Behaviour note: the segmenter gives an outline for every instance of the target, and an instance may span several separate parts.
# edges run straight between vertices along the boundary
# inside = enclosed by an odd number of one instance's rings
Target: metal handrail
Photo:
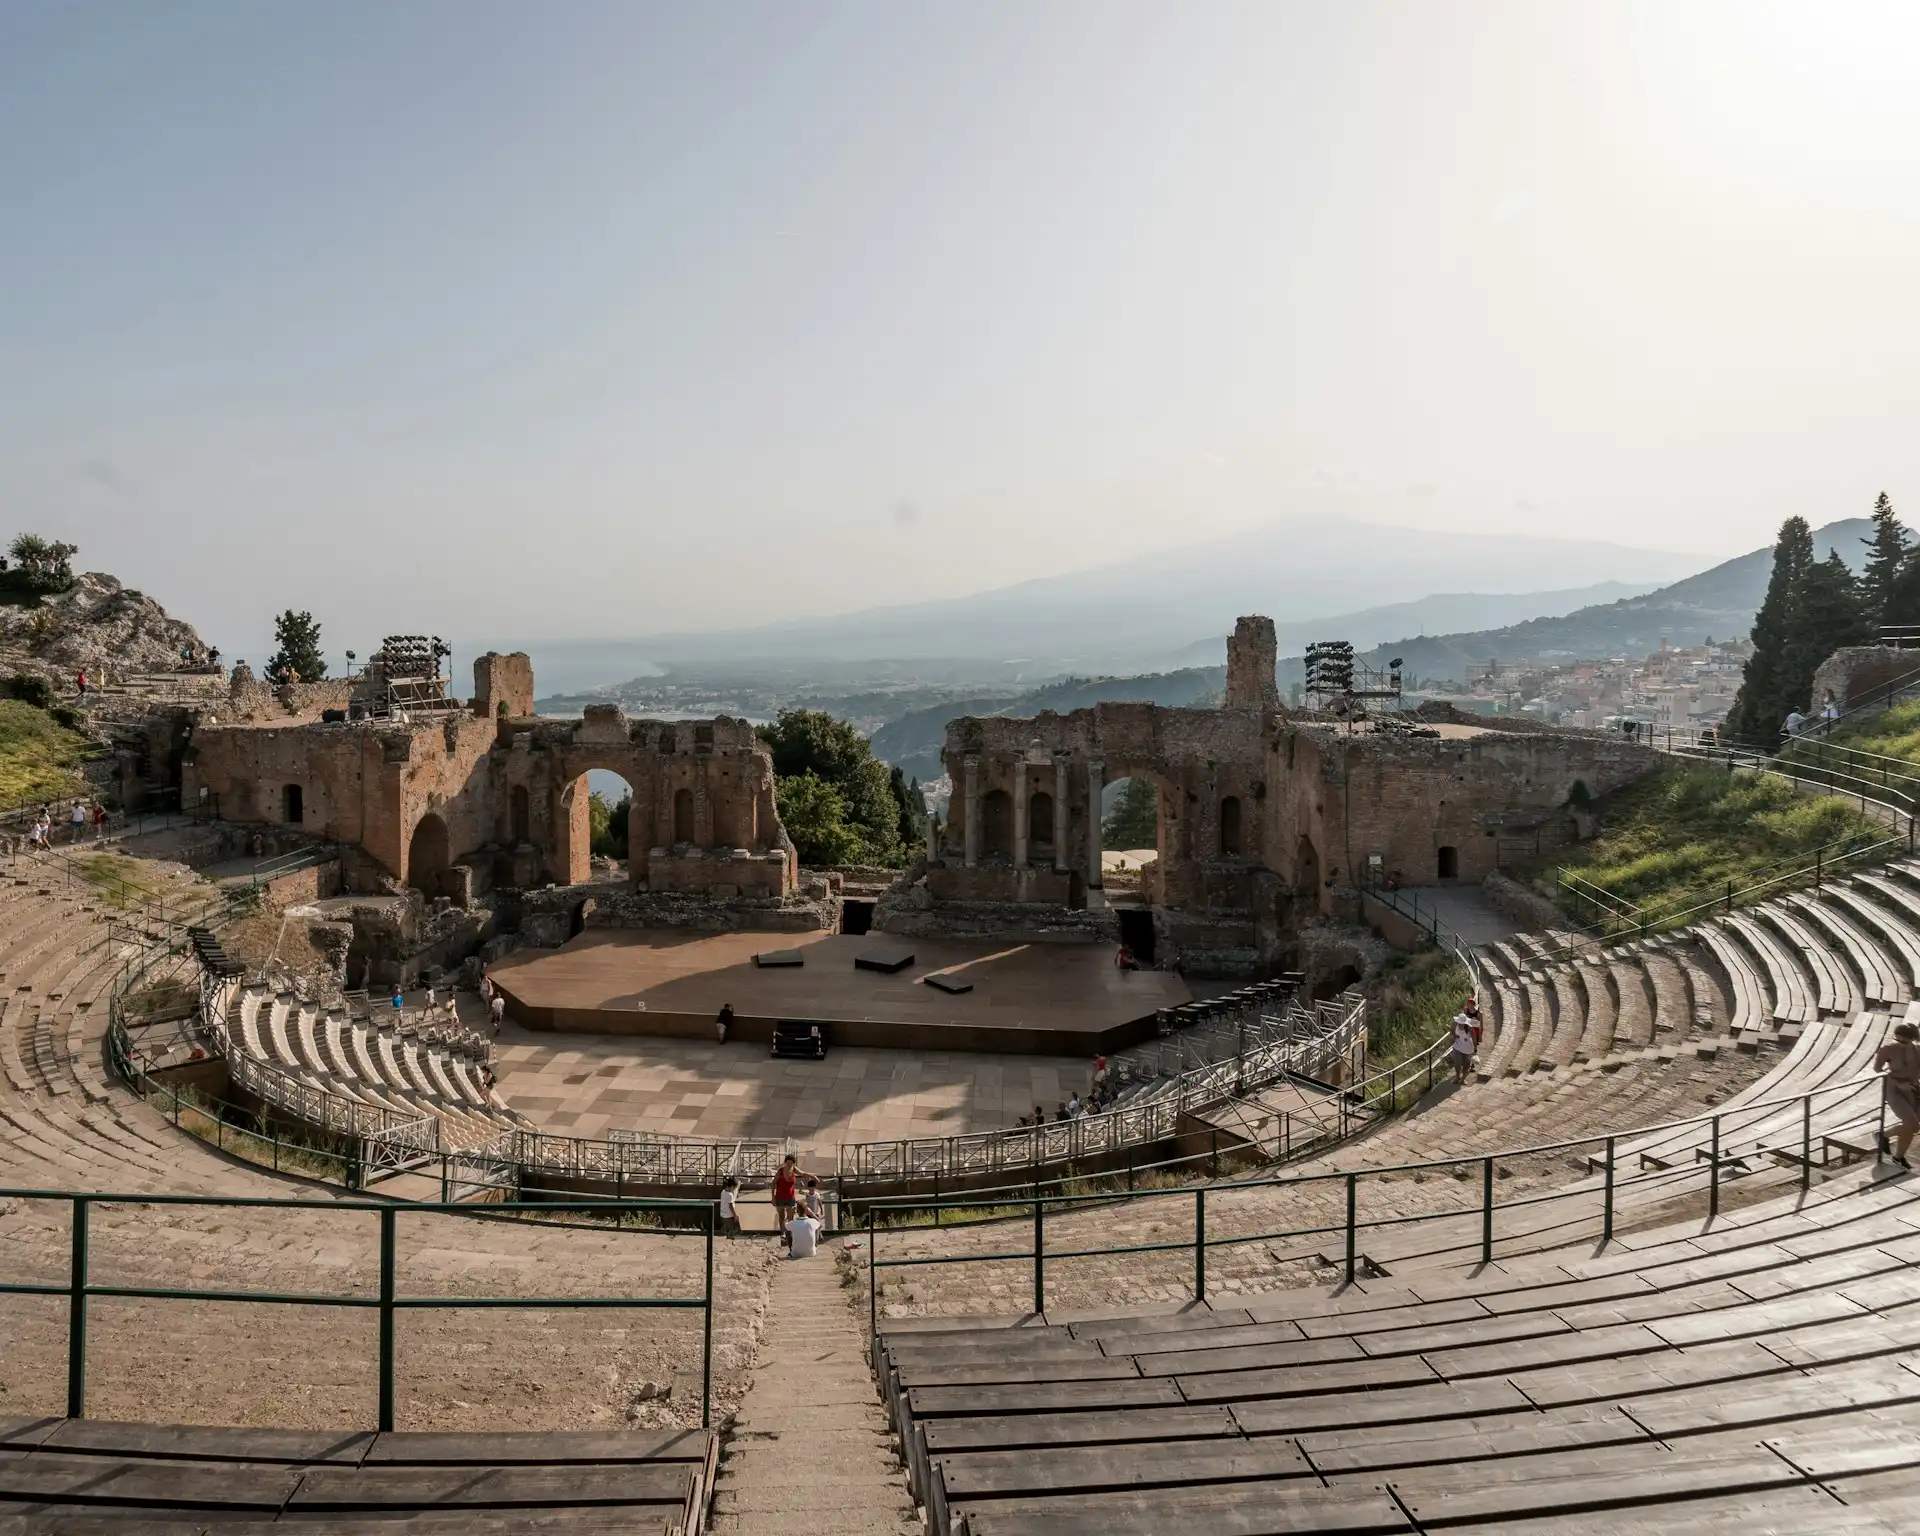
[[[488,1207],[492,1213],[579,1211],[618,1216],[656,1211],[699,1214],[705,1243],[705,1282],[699,1296],[464,1296],[400,1294],[397,1283],[397,1224],[402,1213],[474,1215],[472,1206],[450,1202],[393,1203],[307,1198],[85,1192],[0,1188],[0,1199],[65,1202],[70,1207],[70,1261],[66,1283],[2,1282],[0,1294],[67,1298],[67,1418],[85,1418],[88,1344],[88,1302],[93,1298],[340,1307],[378,1310],[378,1431],[393,1431],[395,1402],[394,1315],[400,1310],[555,1310],[600,1309],[700,1310],[703,1315],[702,1428],[711,1425],[715,1204],[706,1201],[661,1199],[575,1200],[558,1203],[505,1202]],[[90,1211],[97,1205],[153,1205],[372,1213],[378,1216],[380,1268],[378,1294],[267,1291],[99,1284],[89,1276]]]
[[[892,1213],[979,1208],[978,1196],[875,1198],[866,1207],[870,1333],[878,1333],[878,1273],[880,1269],[1031,1260],[1035,1314],[1046,1310],[1046,1260],[1192,1250],[1195,1299],[1206,1300],[1206,1254],[1215,1247],[1344,1234],[1344,1278],[1350,1285],[1360,1276],[1359,1232],[1373,1228],[1460,1219],[1471,1212],[1451,1209],[1361,1221],[1357,1213],[1360,1180],[1426,1174],[1477,1163],[1481,1169],[1479,1263],[1490,1264],[1495,1256],[1494,1212],[1589,1196],[1596,1164],[1601,1181],[1602,1246],[1611,1241],[1620,1189],[1682,1182],[1705,1162],[1710,1220],[1718,1214],[1722,1168],[1762,1154],[1798,1166],[1801,1191],[1810,1190],[1814,1160],[1813,1104],[1825,1095],[1852,1097],[1881,1080],[1871,1072],[1843,1082],[1649,1126],[1456,1158],[1432,1159],[1382,1166],[1237,1180],[1229,1185],[1195,1185],[1138,1192],[1136,1199],[1193,1199],[1194,1239],[1088,1247],[1049,1253],[1044,1244],[1047,1209],[1068,1210],[1112,1201],[1112,1194],[1035,1196],[1029,1203],[1033,1225],[1032,1247],[1019,1251],[881,1259],[875,1249],[883,1218]],[[1206,1195],[1269,1188],[1291,1188],[1338,1183],[1345,1185],[1345,1221],[1340,1224],[1208,1237],[1206,1227]],[[1500,1203],[1494,1197],[1499,1162],[1546,1155],[1603,1144],[1602,1158],[1588,1157],[1588,1182]],[[1798,1154],[1760,1143],[1745,1153],[1723,1136],[1724,1122],[1733,1117],[1795,1105],[1800,1106]],[[1618,1176],[1619,1145],[1689,1128],[1709,1131],[1708,1150],[1697,1148],[1682,1167],[1643,1159],[1641,1172]],[[1830,1129],[1821,1137],[1822,1155],[1835,1138]],[[1007,1218],[991,1217],[958,1225],[978,1225]]]

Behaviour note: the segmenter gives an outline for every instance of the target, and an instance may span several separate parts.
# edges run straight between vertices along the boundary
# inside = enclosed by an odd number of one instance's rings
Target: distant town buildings
[[[1528,714],[1551,724],[1592,729],[1614,729],[1627,720],[1658,730],[1696,730],[1718,726],[1730,709],[1753,646],[1745,638],[1678,648],[1667,646],[1640,658],[1490,661],[1471,692],[1446,694],[1456,706],[1488,714]]]

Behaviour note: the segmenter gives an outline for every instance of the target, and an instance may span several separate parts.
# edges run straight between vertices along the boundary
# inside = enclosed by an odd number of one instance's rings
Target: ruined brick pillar
[[[1103,889],[1101,809],[1101,797],[1104,786],[1104,760],[1097,758],[1088,760],[1089,807],[1088,812],[1088,860],[1087,881],[1089,906],[1098,906],[1104,902]]]
[[[1053,855],[1054,869],[1058,872],[1070,871],[1069,826],[1069,757],[1063,753],[1056,753],[1053,759],[1054,778],[1053,791]]]
[[[1024,870],[1028,864],[1030,829],[1030,807],[1028,801],[1027,763],[1024,755],[1016,760],[1014,767],[1014,833],[1013,861],[1015,869]]]
[[[978,864],[981,848],[981,812],[980,765],[978,756],[968,755],[964,761],[964,866],[971,868]]]
[[[1228,642],[1225,707],[1232,710],[1253,711],[1270,714],[1279,708],[1276,670],[1277,664],[1277,639],[1273,619],[1262,616],[1244,616],[1237,619],[1235,629]]]

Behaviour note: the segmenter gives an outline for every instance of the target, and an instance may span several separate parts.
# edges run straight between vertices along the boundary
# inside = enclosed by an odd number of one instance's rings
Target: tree
[[[598,791],[589,794],[589,836],[591,853],[602,858],[625,859],[629,856],[629,819],[631,808],[631,794],[612,804]]]
[[[910,857],[915,850],[924,847],[928,817],[925,801],[916,776],[909,782],[899,766],[893,766],[889,773],[889,790],[896,807],[898,844]]]
[[[1157,846],[1158,818],[1158,793],[1151,781],[1138,777],[1127,780],[1111,812],[1102,825],[1102,843],[1104,847],[1118,850],[1141,849]]]
[[[1868,553],[1861,581],[1865,610],[1871,625],[1883,623],[1894,585],[1908,562],[1911,537],[1896,516],[1889,497],[1882,491],[1872,509],[1873,534],[1862,542],[1867,546]]]
[[[776,778],[776,803],[782,822],[803,863],[817,867],[859,863],[865,848],[860,833],[847,822],[847,804],[833,784],[809,771]]]
[[[35,595],[56,594],[70,589],[75,583],[70,561],[78,551],[78,546],[58,541],[49,541],[31,533],[23,533],[14,538],[7,549],[15,568],[6,573],[5,586],[12,590]]]
[[[1794,603],[1804,571],[1814,562],[1811,531],[1803,517],[1789,517],[1779,529],[1768,587],[1752,629],[1753,653],[1744,665],[1742,683],[1726,721],[1728,736],[1771,748],[1777,741],[1784,716],[1792,706],[1788,700],[1783,669]]]
[[[885,863],[898,858],[900,847],[900,806],[891,789],[889,769],[873,757],[870,744],[853,726],[823,711],[783,709],[774,724],[760,727],[758,734],[769,747],[777,781],[810,774],[831,786],[841,798],[843,823],[862,845],[855,859],[837,861]]]
[[[1873,626],[1867,616],[1862,588],[1837,550],[1824,561],[1811,562],[1802,573],[1795,596],[1781,668],[1781,679],[1787,708],[1817,708],[1820,702],[1811,699],[1814,672],[1837,649],[1866,643],[1872,636]]]
[[[275,620],[275,637],[278,648],[266,663],[264,676],[275,685],[320,681],[326,677],[327,667],[321,648],[321,627],[309,611],[295,612],[289,609]]]

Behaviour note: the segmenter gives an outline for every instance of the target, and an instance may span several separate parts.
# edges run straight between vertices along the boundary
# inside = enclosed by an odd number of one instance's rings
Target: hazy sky
[[[723,625],[981,589],[1310,510],[1451,528],[1562,533],[1723,554],[1765,543],[1783,514],[1859,515],[1881,488],[1914,501],[1920,268],[1920,4],[1647,3],[984,4],[323,3],[0,3],[0,527],[59,534],[245,655],[279,606],[312,607],[336,647],[392,629],[578,636]]]

